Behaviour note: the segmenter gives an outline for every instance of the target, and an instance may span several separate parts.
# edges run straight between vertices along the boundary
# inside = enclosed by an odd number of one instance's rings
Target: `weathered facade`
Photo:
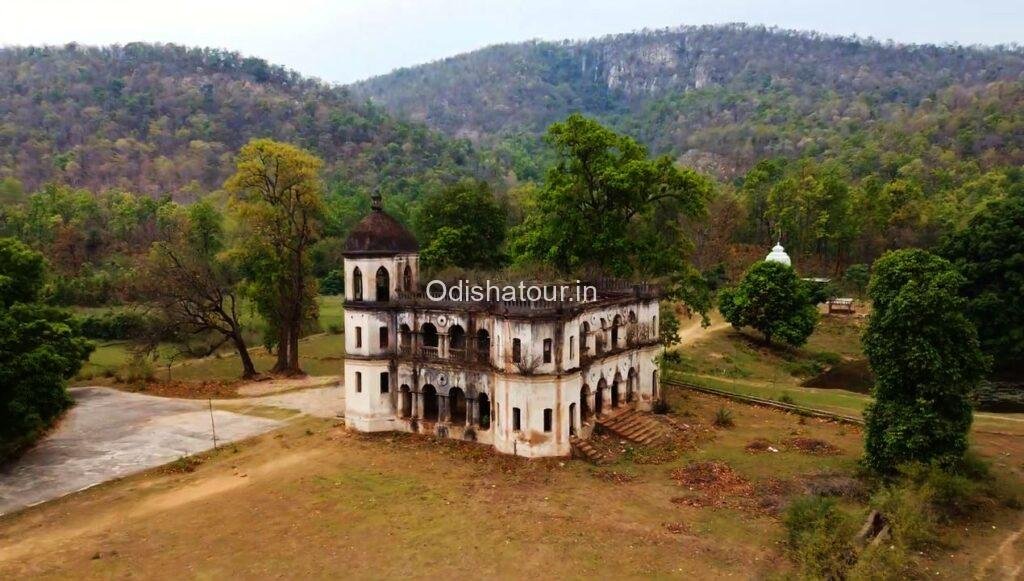
[[[417,247],[414,238],[382,210],[376,198],[373,213],[359,224],[345,244],[345,365],[346,425],[362,431],[410,431],[481,442],[506,453],[532,457],[569,455],[572,437],[589,438],[595,416],[625,405],[647,410],[659,395],[658,356],[662,350],[658,334],[658,302],[656,290],[648,286],[606,283],[597,286],[598,299],[587,303],[568,301],[433,301],[420,291]]]

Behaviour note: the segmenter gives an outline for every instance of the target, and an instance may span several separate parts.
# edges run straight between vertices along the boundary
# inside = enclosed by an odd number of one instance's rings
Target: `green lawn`
[[[329,330],[341,331],[344,319],[343,296],[318,296],[319,328],[326,332],[305,338],[300,348],[303,369],[311,375],[337,375],[341,373],[344,350],[343,334],[325,333]],[[184,362],[172,344],[162,344],[157,359],[150,361],[155,375],[160,379],[168,379],[167,363],[172,364],[169,377],[174,380],[227,380],[237,378],[241,373],[241,366],[234,350],[227,346],[213,357]],[[98,379],[112,377],[132,362],[131,343],[124,341],[113,341],[99,344],[78,375],[76,383],[88,383]],[[246,339],[250,347],[258,347],[262,338],[261,322],[256,314],[249,308],[243,307],[242,323],[248,328]],[[273,364],[274,358],[262,349],[254,349],[250,352],[259,371],[267,371]],[[98,314],[126,309],[125,307],[74,308],[75,312],[81,314]]]

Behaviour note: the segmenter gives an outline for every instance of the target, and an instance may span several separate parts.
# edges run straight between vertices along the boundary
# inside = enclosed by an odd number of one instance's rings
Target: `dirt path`
[[[975,575],[975,579],[997,579],[1016,580],[1021,579],[1024,572],[1024,536],[1024,522],[1021,528],[1007,536],[994,553],[981,563]]]
[[[729,328],[731,325],[723,319],[716,310],[710,314],[711,325],[705,328],[701,326],[699,315],[688,321],[684,320],[679,331],[680,340],[677,347],[681,347],[690,345],[700,341],[713,333]]]

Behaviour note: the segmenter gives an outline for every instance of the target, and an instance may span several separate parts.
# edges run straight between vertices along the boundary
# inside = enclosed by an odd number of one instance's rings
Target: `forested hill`
[[[353,92],[372,98],[392,111],[456,136],[507,146],[539,134],[548,124],[575,110],[595,116],[635,135],[655,149],[689,158],[685,160],[725,176],[744,171],[762,158],[777,155],[796,157],[832,146],[852,129],[862,131],[877,123],[900,121],[923,107],[963,108],[976,98],[990,101],[992,83],[1020,83],[1024,78],[1024,52],[1016,48],[900,45],[741,25],[678,28],[618,35],[580,42],[533,42],[495,46],[417,67],[403,69],[353,85]],[[1019,90],[1014,87],[1013,101],[1003,109],[1019,106]]]
[[[183,200],[220,187],[232,169],[232,159],[239,147],[253,137],[270,137],[310,148],[326,161],[336,187],[375,185],[379,181],[414,198],[429,181],[454,179],[478,171],[471,145],[441,136],[419,124],[396,121],[381,109],[351,95],[346,89],[335,88],[257,59],[219,50],[136,43],[102,48],[76,46],[0,48],[0,179],[21,181],[20,189],[28,193],[48,181],[59,181],[96,191],[113,188],[156,196],[170,193]]]

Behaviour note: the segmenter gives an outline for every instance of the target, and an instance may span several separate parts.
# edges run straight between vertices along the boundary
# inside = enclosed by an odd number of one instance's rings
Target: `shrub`
[[[123,383],[135,383],[152,381],[155,377],[155,372],[153,364],[143,356],[133,356],[130,361],[120,368],[116,373],[116,381]]]
[[[833,499],[815,496],[801,497],[792,503],[786,513],[784,523],[787,545],[792,556],[804,575],[814,578],[833,579],[841,579],[856,560],[856,556],[851,540],[855,531],[855,525],[851,517],[840,511]]]
[[[724,407],[720,407],[717,411],[713,422],[716,427],[729,428],[735,425],[732,412]]]
[[[875,495],[872,502],[888,520],[894,543],[911,550],[918,550],[937,541],[937,519],[932,503],[932,494],[927,488],[919,487],[910,482],[884,488]]]
[[[787,393],[784,393],[776,399],[781,403],[792,405],[796,403],[795,402],[791,395]]]
[[[328,325],[327,332],[332,335],[339,335],[343,333],[344,329],[343,325],[339,323],[333,323]]]
[[[904,547],[889,543],[880,543],[868,547],[860,554],[856,563],[848,573],[846,578],[852,581],[901,581],[907,579],[920,578],[920,571],[917,563]]]
[[[86,315],[78,318],[82,333],[88,338],[107,341],[116,340],[131,340],[141,338],[151,325],[149,320],[140,313],[128,311],[119,311],[117,312],[108,312],[101,315]]]
[[[340,270],[330,270],[324,277],[320,279],[319,288],[320,293],[326,295],[339,295],[344,293],[344,276]]]

